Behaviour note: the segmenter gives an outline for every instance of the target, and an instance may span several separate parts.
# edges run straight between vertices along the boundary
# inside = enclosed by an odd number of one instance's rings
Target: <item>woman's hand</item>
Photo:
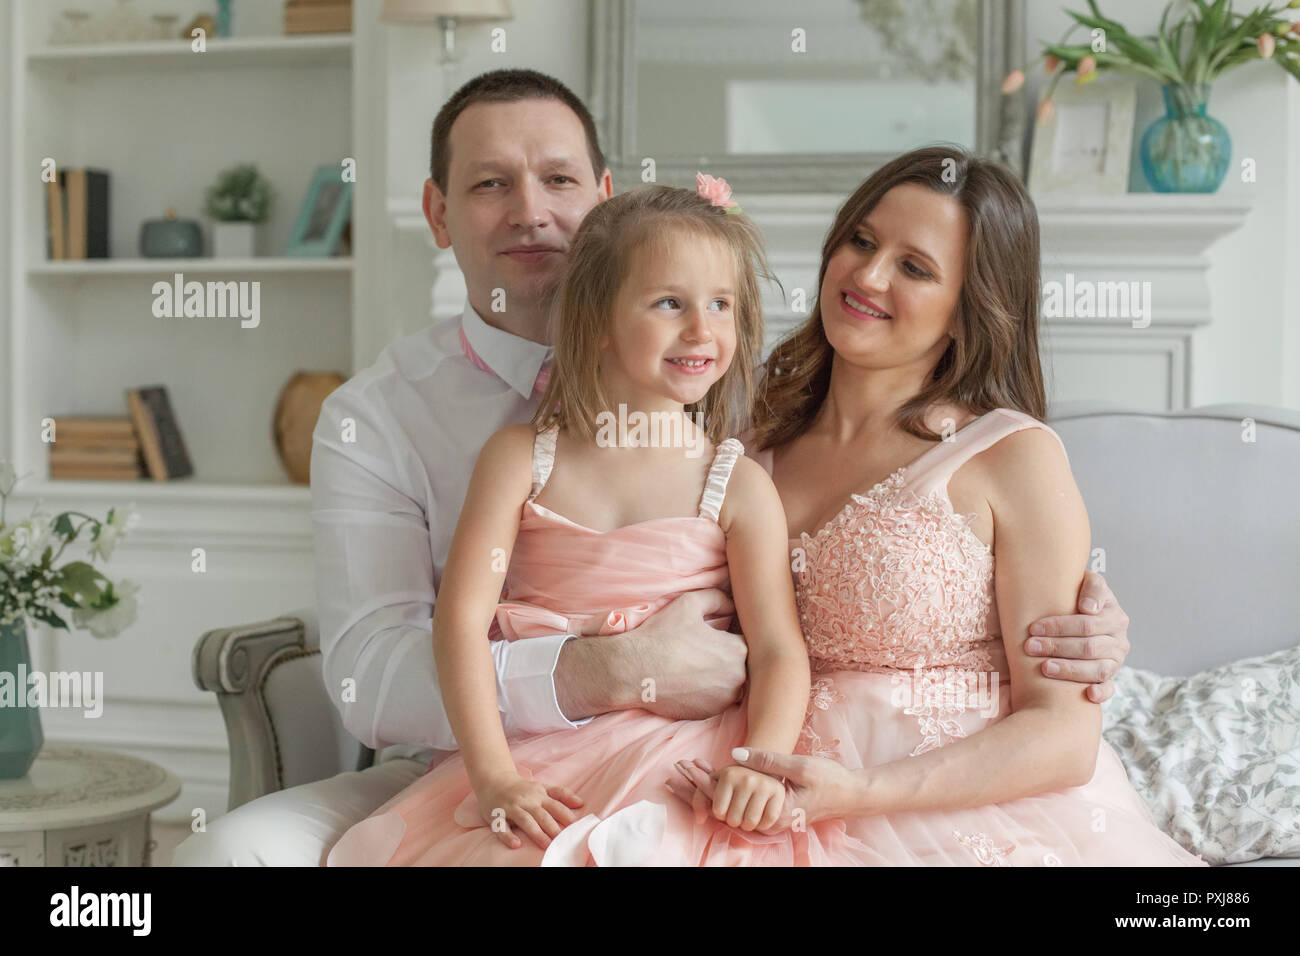
[[[514,850],[523,845],[511,827],[512,823],[525,833],[542,849],[546,849],[554,837],[576,819],[573,810],[583,806],[583,799],[564,785],[549,785],[512,773],[491,778],[479,788],[475,788],[481,815],[501,841]]]
[[[790,829],[802,830],[809,824],[838,817],[866,815],[866,803],[862,776],[829,759],[799,755],[786,755],[737,747],[732,754],[738,765],[774,777],[785,777],[786,795],[780,815],[770,827],[759,827],[757,831],[767,834]],[[710,802],[714,800],[719,777],[705,761],[678,761],[677,768],[684,779],[672,779],[666,782],[670,791],[694,808],[697,823],[701,823],[708,817]]]

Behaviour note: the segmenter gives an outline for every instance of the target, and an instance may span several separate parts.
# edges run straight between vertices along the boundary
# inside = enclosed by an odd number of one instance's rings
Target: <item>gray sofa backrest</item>
[[[1062,438],[1090,517],[1093,549],[1104,548],[1104,574],[1131,619],[1129,665],[1169,675],[1184,675],[1236,659],[1300,644],[1300,412],[1257,405],[1222,405],[1169,413],[1144,413],[1090,404],[1073,403],[1054,407],[1048,421]],[[1247,417],[1254,420],[1254,442],[1242,441]]]

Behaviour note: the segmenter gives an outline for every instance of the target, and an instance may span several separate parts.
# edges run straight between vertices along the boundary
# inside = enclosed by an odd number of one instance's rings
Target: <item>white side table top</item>
[[[47,830],[96,824],[138,816],[170,803],[180,793],[181,781],[170,772],[154,763],[127,755],[79,747],[48,745],[42,749],[25,777],[14,780],[0,780],[0,832]]]

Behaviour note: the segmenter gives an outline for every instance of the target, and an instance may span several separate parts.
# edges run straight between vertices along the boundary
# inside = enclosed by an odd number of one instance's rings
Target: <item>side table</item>
[[[175,800],[182,787],[177,777],[154,763],[127,755],[79,747],[45,745],[25,777],[14,780],[0,780],[0,866],[146,866],[150,864],[150,812]]]

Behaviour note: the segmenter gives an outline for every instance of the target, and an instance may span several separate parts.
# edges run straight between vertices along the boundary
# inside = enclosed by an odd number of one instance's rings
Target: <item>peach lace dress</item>
[[[803,831],[766,835],[730,829],[713,819],[696,826],[690,810],[663,787],[677,759],[700,757],[721,768],[745,735],[745,701],[706,721],[672,721],[638,710],[602,715],[583,726],[511,742],[519,770],[543,781],[568,784],[586,799],[585,816],[564,830],[545,854],[527,839],[519,850],[505,849],[482,821],[459,756],[448,759],[348,831],[329,854],[328,865],[970,865],[1205,865],[1157,829],[1114,752],[1101,741],[1095,775],[1087,785],[967,810],[911,812],[819,822]],[[826,527],[791,542],[799,612],[813,667],[813,688],[798,752],[827,756],[855,769],[922,754],[976,733],[1010,713],[1008,675],[993,596],[993,557],[948,501],[947,481],[963,462],[1018,429],[1046,426],[1019,412],[996,409],[863,494],[853,496]],[[720,444],[697,518],[667,518],[598,534],[528,501],[497,621],[506,637],[522,640],[535,633],[573,633],[578,624],[601,619],[601,634],[633,627],[681,591],[726,584],[725,541],[716,519],[739,442]],[[543,434],[537,445],[533,498],[545,482],[554,455],[554,437]],[[771,454],[754,455],[771,472]]]
[[[920,755],[976,734],[1010,713],[1010,686],[994,596],[993,555],[968,526],[971,516],[955,514],[947,492],[948,480],[965,461],[1012,433],[1028,427],[1051,429],[1024,413],[1001,408],[985,414],[860,496],[855,494],[824,528],[791,541],[798,607],[812,665],[813,691],[800,749],[857,769]],[[1094,776],[1086,785],[973,809],[895,813],[814,825],[795,852],[800,862],[813,864],[1038,866],[1045,865],[1206,865],[1157,828],[1114,751],[1102,740]],[[753,456],[771,473],[771,452]]]

